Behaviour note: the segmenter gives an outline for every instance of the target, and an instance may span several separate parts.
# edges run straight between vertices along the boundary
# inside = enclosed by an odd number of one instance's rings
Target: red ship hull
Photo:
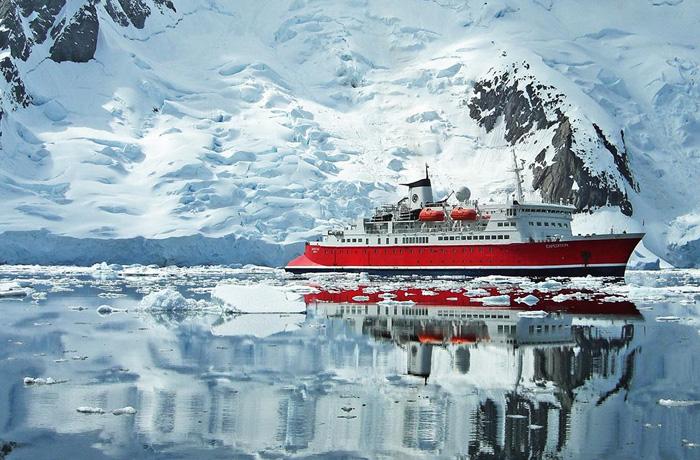
[[[419,245],[389,246],[373,245],[346,247],[307,243],[304,254],[289,263],[285,270],[295,273],[322,272],[366,272],[376,274],[443,274],[480,275],[494,274],[524,276],[624,276],[627,261],[643,234],[630,234],[606,237],[598,236],[555,242],[528,242],[507,244],[463,245]]]

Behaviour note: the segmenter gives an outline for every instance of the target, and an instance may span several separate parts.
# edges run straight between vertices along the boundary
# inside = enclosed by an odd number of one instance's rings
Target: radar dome
[[[456,197],[459,202],[465,202],[469,200],[471,196],[471,192],[469,188],[465,186],[462,186],[456,193]]]

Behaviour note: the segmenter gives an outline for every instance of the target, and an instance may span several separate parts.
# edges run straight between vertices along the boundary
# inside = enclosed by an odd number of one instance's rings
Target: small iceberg
[[[520,298],[516,299],[516,302],[524,304],[528,306],[532,306],[536,305],[539,301],[540,299],[537,297],[531,294],[530,294],[525,297]]]
[[[8,283],[0,283],[0,298],[16,298],[25,297],[30,294],[30,290],[24,287],[18,282],[10,282]]]
[[[481,302],[485,306],[510,306],[510,297],[507,295],[499,295],[497,296],[491,296],[474,299],[474,301]]]
[[[160,311],[173,311],[198,310],[206,309],[210,307],[209,303],[203,300],[188,299],[183,296],[179,292],[172,288],[167,288],[153,292],[143,297],[139,307],[141,310]]]
[[[81,406],[76,409],[77,412],[85,414],[104,414],[105,412],[103,409],[98,407]]]
[[[658,402],[659,405],[667,407],[687,407],[691,406],[700,405],[700,401],[696,400],[681,400],[663,399],[659,399]]]
[[[27,386],[38,385],[36,386],[45,385],[52,385],[66,382],[66,380],[57,380],[50,377],[45,378],[41,378],[25,377],[23,380],[24,385]]]
[[[522,311],[518,313],[518,316],[522,318],[543,318],[547,317],[548,313],[544,311],[540,310],[536,311]]]
[[[118,415],[116,416],[123,415],[133,415],[137,413],[137,410],[130,406],[126,406],[126,407],[115,409],[112,412],[113,415]]]
[[[681,318],[676,316],[660,316],[655,318],[656,321],[661,322],[678,322],[682,319]]]

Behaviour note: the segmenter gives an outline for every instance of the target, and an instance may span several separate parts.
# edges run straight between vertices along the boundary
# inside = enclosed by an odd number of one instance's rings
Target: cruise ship
[[[573,205],[527,202],[523,198],[521,173],[523,168],[513,153],[516,193],[504,203],[481,204],[471,199],[469,189],[463,188],[456,193],[458,204],[448,204],[448,198],[435,202],[427,165],[424,179],[405,184],[408,194],[397,203],[378,207],[372,216],[338,229],[329,230],[320,241],[307,242],[303,254],[291,261],[284,269],[293,273],[322,272],[366,272],[372,274],[442,274],[476,276],[486,275],[545,276],[623,276],[629,257],[644,234],[640,233],[574,234],[571,228],[575,209]]]

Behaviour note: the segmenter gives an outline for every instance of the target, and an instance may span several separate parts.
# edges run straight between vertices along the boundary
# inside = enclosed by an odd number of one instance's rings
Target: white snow
[[[228,284],[218,284],[211,293],[212,300],[221,303],[226,310],[242,313],[296,313],[305,312],[306,308],[302,295],[289,288],[270,284],[261,283],[252,285]]]

